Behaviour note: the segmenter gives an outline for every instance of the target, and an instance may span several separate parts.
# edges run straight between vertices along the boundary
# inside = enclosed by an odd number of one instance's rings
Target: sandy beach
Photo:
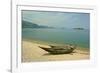
[[[22,43],[22,62],[35,62],[39,61],[37,62],[42,61],[57,61],[72,60],[82,60],[89,59],[89,51],[80,50],[80,48],[76,48],[78,49],[74,50],[74,53],[69,54],[65,54],[55,55],[50,54],[44,50],[38,47],[40,46],[47,47],[51,47],[46,44],[41,43],[41,44],[34,42],[23,40]]]

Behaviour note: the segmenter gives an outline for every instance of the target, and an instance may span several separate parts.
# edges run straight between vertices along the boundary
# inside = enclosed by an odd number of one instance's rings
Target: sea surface
[[[87,48],[89,49],[90,42],[90,38],[88,37],[90,37],[89,33],[90,35],[89,30],[89,29],[80,30],[74,29],[69,28],[71,29],[52,29],[44,28],[46,29],[42,28],[23,28],[22,31],[22,38],[25,39],[37,40],[41,41],[54,43],[63,44],[74,44],[80,47]]]

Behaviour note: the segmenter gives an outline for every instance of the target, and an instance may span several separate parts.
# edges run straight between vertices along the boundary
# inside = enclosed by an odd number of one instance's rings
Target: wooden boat
[[[54,46],[50,45],[50,48],[42,47],[39,46],[40,48],[52,54],[65,54],[72,53],[75,48],[76,50],[76,46],[71,45],[61,46]]]

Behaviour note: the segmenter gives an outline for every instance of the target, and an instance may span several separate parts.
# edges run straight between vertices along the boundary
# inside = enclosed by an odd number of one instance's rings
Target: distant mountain
[[[74,28],[72,29],[79,30],[84,30],[84,28]]]
[[[52,27],[44,26],[33,23],[26,21],[22,20],[22,28],[54,28]]]

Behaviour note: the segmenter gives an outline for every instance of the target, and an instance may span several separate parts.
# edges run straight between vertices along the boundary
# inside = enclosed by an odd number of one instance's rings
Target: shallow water
[[[76,44],[77,46],[85,48],[89,48],[89,30],[88,29],[82,30],[68,29],[49,29],[45,28],[47,29],[40,28],[42,29],[38,28],[38,29],[33,28],[35,29],[29,28],[23,28],[22,31],[22,38],[25,39],[33,39],[42,41],[47,42],[55,43],[62,44]]]

